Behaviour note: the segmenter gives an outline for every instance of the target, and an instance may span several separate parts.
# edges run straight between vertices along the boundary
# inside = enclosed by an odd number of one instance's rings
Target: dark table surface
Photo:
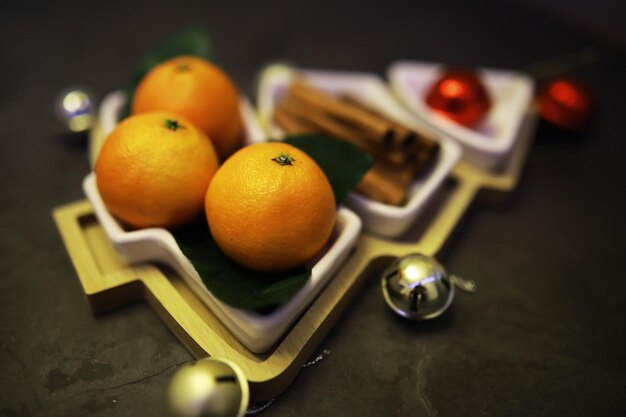
[[[399,58],[517,69],[592,45],[601,53],[599,62],[573,72],[589,81],[600,105],[596,126],[581,139],[560,138],[545,130],[539,131],[519,187],[505,206],[476,205],[443,260],[452,272],[477,280],[480,292],[473,296],[459,296],[450,312],[436,321],[414,325],[402,322],[387,311],[374,276],[319,347],[332,351],[327,360],[304,370],[265,415],[271,416],[329,416],[626,415],[626,283],[623,273],[626,203],[626,138],[624,134],[626,61],[623,49],[512,3],[432,2],[425,4],[379,1],[366,6],[320,1],[298,4],[290,2],[178,2],[161,4],[131,0],[120,2],[3,3],[0,18],[0,224],[0,416],[113,416],[166,415],[164,390],[177,367],[193,358],[147,305],[141,302],[99,317],[90,315],[75,273],[50,215],[53,207],[83,198],[80,183],[89,170],[85,148],[71,145],[54,135],[50,106],[56,94],[66,85],[87,85],[102,94],[126,85],[140,55],[166,36],[191,24],[203,25],[212,32],[220,61],[245,93],[252,95],[257,70],[271,60],[286,59],[304,67],[369,71],[383,75],[388,64]]]

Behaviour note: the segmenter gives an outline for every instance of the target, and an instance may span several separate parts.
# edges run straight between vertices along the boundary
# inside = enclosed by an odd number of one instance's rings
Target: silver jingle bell
[[[411,320],[425,320],[434,318],[440,315],[448,309],[454,297],[454,284],[443,266],[433,258],[420,254],[411,254],[397,259],[387,267],[382,276],[382,289],[386,303],[396,314]]]
[[[243,371],[234,363],[224,359],[207,358],[186,365],[176,372],[170,383],[168,391],[168,401],[173,414],[180,417],[241,417],[245,415],[249,401],[249,387]]]
[[[95,95],[89,88],[81,87],[71,87],[65,89],[58,94],[54,103],[54,113],[59,124],[64,133],[79,133],[89,130],[93,123],[96,103]]]

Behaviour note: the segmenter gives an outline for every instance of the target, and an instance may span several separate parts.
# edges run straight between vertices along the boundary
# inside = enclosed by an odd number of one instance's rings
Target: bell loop
[[[465,292],[470,293],[476,293],[477,287],[475,281],[462,278],[455,275],[450,275],[449,277],[451,282],[458,288]]]

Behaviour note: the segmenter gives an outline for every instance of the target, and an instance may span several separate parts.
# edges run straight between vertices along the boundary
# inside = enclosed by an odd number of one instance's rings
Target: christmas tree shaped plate
[[[499,195],[515,188],[530,146],[535,118],[531,109],[524,109],[523,124],[507,165],[499,174],[491,174],[463,162],[457,164],[424,211],[406,233],[393,240],[366,233],[359,234],[353,250],[338,267],[333,277],[270,349],[263,353],[254,353],[243,345],[179,275],[170,268],[156,263],[128,264],[116,251],[89,202],[85,200],[58,207],[53,215],[92,311],[100,314],[138,299],[145,299],[171,330],[196,357],[214,356],[228,359],[240,365],[249,382],[252,400],[270,399],[286,389],[335,323],[366,279],[377,279],[381,269],[394,258],[415,252],[433,256],[438,254],[467,209],[478,195]],[[97,125],[93,132],[94,136],[102,135],[102,129]]]

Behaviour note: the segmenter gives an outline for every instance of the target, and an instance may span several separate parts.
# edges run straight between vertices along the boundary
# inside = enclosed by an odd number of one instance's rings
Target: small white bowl
[[[430,88],[441,76],[444,66],[440,64],[401,61],[391,64],[388,70],[388,79],[394,92],[410,111],[442,133],[452,138],[462,145],[464,158],[475,166],[488,171],[497,171],[506,165],[533,97],[534,84],[531,78],[519,72],[480,68],[479,75],[492,99],[492,106],[485,119],[474,128],[469,128],[450,120],[434,111],[425,103],[424,98]]]
[[[117,252],[129,263],[156,262],[168,265],[180,275],[195,293],[211,310],[237,339],[252,352],[261,353],[270,349],[318,294],[344,261],[358,238],[362,224],[360,218],[350,210],[342,207],[338,209],[335,229],[331,239],[312,267],[310,277],[305,284],[290,300],[265,316],[251,311],[234,308],[218,300],[207,289],[190,261],[181,251],[171,233],[163,228],[151,228],[129,231],[125,231],[118,222],[108,211],[102,200],[97,188],[95,173],[90,173],[83,182],[84,192],[92,205],[96,216]],[[109,131],[114,127],[117,116],[107,120],[106,115],[118,115],[124,103],[119,94],[111,94],[102,102],[100,123]],[[244,114],[244,120],[248,134],[247,143],[260,140],[264,137],[261,127],[249,125],[255,121],[254,117],[248,118]]]
[[[302,76],[312,85],[331,94],[349,94],[371,108],[404,125],[419,132],[429,134],[439,141],[441,148],[437,161],[428,173],[416,179],[410,186],[407,203],[402,206],[387,205],[362,196],[355,192],[350,193],[346,200],[346,205],[353,209],[363,220],[365,229],[378,235],[391,238],[401,235],[413,224],[423,208],[448,175],[461,156],[461,149],[456,143],[440,133],[433,133],[433,129],[418,120],[398,104],[381,79],[374,75],[363,73],[298,70],[288,66],[277,64],[269,67],[262,73],[257,96],[260,119],[272,137],[279,139],[286,135],[272,120],[275,105],[296,74]]]

